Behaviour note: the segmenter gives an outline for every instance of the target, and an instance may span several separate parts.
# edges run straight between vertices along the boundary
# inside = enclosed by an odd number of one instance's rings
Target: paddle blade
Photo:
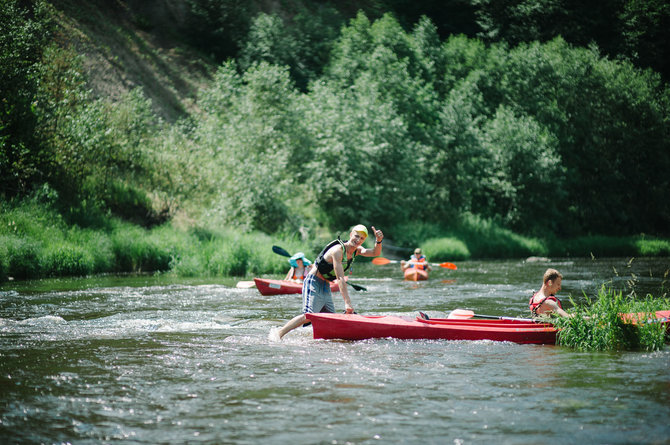
[[[255,282],[253,281],[240,281],[236,283],[236,288],[245,289],[247,289],[255,287]]]
[[[375,257],[372,261],[373,264],[376,265],[385,265],[390,263],[392,261],[388,259],[383,257]]]
[[[358,291],[367,291],[367,288],[363,286],[354,284],[350,282],[347,282],[352,288]]]
[[[280,255],[291,258],[291,254],[289,252],[282,248],[278,246],[273,245],[272,248],[273,252]]]
[[[448,262],[444,262],[439,264],[439,267],[445,268],[453,270],[457,270],[457,266],[455,264]]]
[[[447,318],[450,319],[467,319],[472,318],[476,315],[473,311],[460,309],[453,309]]]

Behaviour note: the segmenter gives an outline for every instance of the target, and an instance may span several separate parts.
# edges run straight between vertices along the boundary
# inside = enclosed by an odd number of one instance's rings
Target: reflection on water
[[[300,295],[263,297],[254,289],[235,289],[235,280],[182,280],[166,277],[99,277],[87,279],[5,283],[0,291],[0,438],[3,443],[75,442],[190,443],[401,443],[667,443],[670,432],[670,352],[582,353],[559,347],[486,342],[407,341],[388,339],[355,342],[312,340],[310,327],[292,331],[281,344],[268,341],[268,331],[295,315],[300,310]],[[396,267],[358,266],[356,280],[369,291],[350,293],[358,313],[411,315],[421,310],[437,316],[456,308],[471,309],[480,314],[527,315],[527,301],[547,266],[558,267],[564,275],[562,298],[592,295],[604,281],[627,291],[632,277],[638,293],[660,295],[669,287],[662,274],[670,267],[670,260],[591,260],[572,260],[538,264],[515,261],[463,262],[457,271],[437,270],[426,283],[405,283]],[[334,294],[336,309],[343,307],[339,294]]]

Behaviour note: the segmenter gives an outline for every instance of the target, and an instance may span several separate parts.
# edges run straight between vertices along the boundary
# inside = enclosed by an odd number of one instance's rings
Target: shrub
[[[492,258],[506,258],[525,257],[533,255],[542,256],[547,255],[547,248],[541,240],[534,238],[526,237],[516,234],[509,230],[502,228],[490,220],[485,219],[472,215],[465,215],[454,232],[456,237],[464,241],[473,256],[481,258],[485,257]]]
[[[670,241],[666,240],[652,240],[640,239],[634,243],[638,250],[640,256],[670,256]]]
[[[90,274],[95,271],[95,261],[90,252],[83,247],[78,245],[74,245],[64,242],[54,244],[50,245],[41,253],[40,264],[41,273],[50,276],[81,276]]]
[[[2,236],[0,239],[6,248],[6,266],[8,275],[20,279],[24,279],[33,278],[39,275],[40,270],[39,263],[39,254],[40,247],[37,242],[14,236]]]
[[[444,261],[463,260],[470,257],[470,252],[465,244],[461,241],[455,238],[435,238],[428,240],[421,245],[424,254],[432,261]]]

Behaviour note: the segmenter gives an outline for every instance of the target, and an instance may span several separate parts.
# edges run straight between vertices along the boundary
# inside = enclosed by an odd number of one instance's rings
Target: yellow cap
[[[364,239],[367,238],[368,234],[367,228],[363,225],[359,224],[352,228],[352,231],[355,231],[362,235]]]

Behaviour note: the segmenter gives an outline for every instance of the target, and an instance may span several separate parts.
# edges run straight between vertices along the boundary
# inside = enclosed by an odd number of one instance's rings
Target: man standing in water
[[[271,330],[270,337],[276,340],[281,340],[284,335],[307,322],[306,313],[323,312],[334,313],[334,306],[330,289],[330,281],[337,280],[342,295],[345,303],[345,313],[350,314],[354,313],[343,272],[349,269],[357,255],[371,257],[380,255],[382,248],[383,232],[372,227],[372,231],[375,237],[375,244],[374,249],[367,249],[361,246],[368,235],[367,227],[359,224],[353,227],[348,241],[343,242],[338,238],[327,245],[318,256],[315,261],[315,265],[304,280],[302,289],[303,303],[303,313],[295,317],[278,330]]]

